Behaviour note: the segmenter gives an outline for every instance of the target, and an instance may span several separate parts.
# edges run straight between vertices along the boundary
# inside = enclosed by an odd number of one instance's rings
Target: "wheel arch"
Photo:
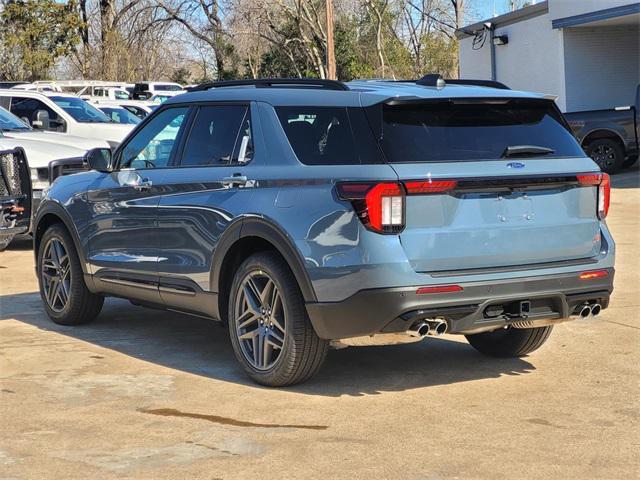
[[[214,253],[210,283],[211,291],[218,293],[218,306],[220,319],[224,321],[226,317],[228,294],[225,290],[230,284],[233,277],[233,273],[239,264],[248,256],[259,251],[270,250],[276,251],[285,261],[291,270],[299,286],[305,302],[315,302],[316,298],[311,281],[304,265],[303,257],[295,246],[293,241],[285,231],[273,221],[262,216],[247,216],[237,220],[229,226],[220,240]]]
[[[84,275],[88,274],[87,266],[85,261],[83,261],[84,257],[83,251],[77,230],[70,216],[62,206],[54,202],[49,202],[39,207],[33,229],[34,254],[36,258],[36,263],[41,240],[44,233],[51,225],[58,223],[63,225],[69,233],[80,258],[80,262]]]
[[[586,134],[582,140],[581,144],[583,148],[595,140],[602,139],[611,139],[619,143],[621,147],[625,150],[626,146],[625,141],[622,135],[618,131],[608,128],[600,127],[602,128],[595,128],[590,131]]]

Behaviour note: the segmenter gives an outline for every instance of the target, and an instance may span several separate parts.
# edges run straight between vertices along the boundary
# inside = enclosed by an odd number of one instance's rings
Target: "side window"
[[[333,165],[360,164],[360,160],[357,154],[346,108],[332,107],[276,107],[276,112],[288,139],[299,161],[307,165]]]
[[[181,166],[221,166],[247,163],[253,157],[253,144],[251,130],[249,110],[247,106],[231,105],[202,106],[198,111],[186,142],[182,157]]]
[[[187,106],[167,109],[158,114],[135,135],[123,148],[120,165],[121,168],[133,168],[138,169],[162,167],[167,166],[178,143],[179,137],[184,127],[185,120],[188,110]]]
[[[34,98],[17,97],[13,97],[11,103],[11,112],[33,127],[39,129],[57,131],[64,131],[64,123],[52,109],[39,100]]]

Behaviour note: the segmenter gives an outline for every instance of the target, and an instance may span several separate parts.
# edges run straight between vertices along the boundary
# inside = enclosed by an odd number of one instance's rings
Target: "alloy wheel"
[[[603,170],[615,164],[616,156],[616,152],[612,147],[605,145],[599,145],[591,151],[591,157]]]
[[[240,284],[239,291],[235,303],[234,319],[236,335],[243,355],[251,366],[259,370],[268,370],[275,365],[286,342],[285,313],[281,295],[273,279],[265,271],[257,270],[247,274]]]
[[[48,306],[54,311],[58,313],[62,311],[68,303],[71,286],[70,259],[68,253],[60,240],[53,238],[44,246],[44,253],[42,258],[41,273],[42,286]]]

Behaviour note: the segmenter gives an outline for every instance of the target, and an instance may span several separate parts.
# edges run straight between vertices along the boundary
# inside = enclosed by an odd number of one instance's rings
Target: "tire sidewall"
[[[287,278],[282,265],[278,265],[276,261],[272,256],[264,254],[254,254],[241,264],[234,276],[229,297],[228,312],[228,324],[229,334],[234,352],[237,359],[252,379],[264,384],[270,384],[277,381],[284,374],[288,367],[287,359],[295,355],[296,344],[293,339],[296,317],[300,312],[296,307],[304,309],[300,292],[295,287],[295,283],[291,284],[292,275]],[[240,285],[248,273],[261,269],[271,278],[280,292],[285,318],[285,341],[275,365],[266,370],[259,370],[252,366],[246,359],[242,351],[236,331],[235,307]],[[281,277],[284,272],[285,278]],[[296,301],[300,305],[295,305]]]

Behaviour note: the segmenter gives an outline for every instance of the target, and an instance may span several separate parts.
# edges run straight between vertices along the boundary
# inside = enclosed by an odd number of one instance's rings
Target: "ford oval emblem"
[[[508,168],[520,169],[525,167],[525,164],[518,162],[511,162],[507,163],[507,165]]]

